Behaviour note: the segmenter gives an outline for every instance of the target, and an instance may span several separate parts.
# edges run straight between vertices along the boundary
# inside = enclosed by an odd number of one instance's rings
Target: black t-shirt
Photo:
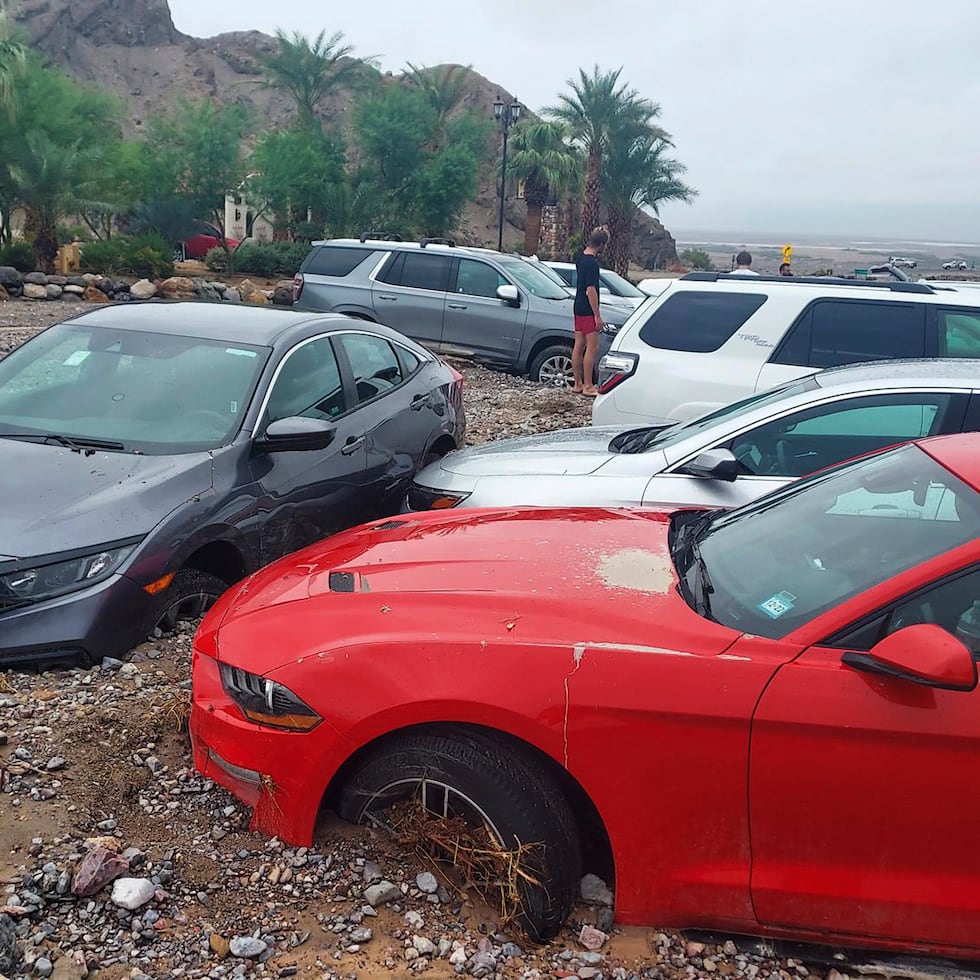
[[[580,316],[593,316],[593,310],[585,291],[589,285],[594,286],[598,294],[600,283],[600,267],[596,256],[583,253],[577,256],[575,262],[577,277],[576,293],[574,303],[574,314]]]

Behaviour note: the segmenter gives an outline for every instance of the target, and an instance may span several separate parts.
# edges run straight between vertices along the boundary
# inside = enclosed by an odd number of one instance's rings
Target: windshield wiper
[[[676,425],[676,423],[669,423],[661,425],[650,426],[614,437],[609,446],[610,450],[622,454],[635,454],[646,450],[656,443],[659,438]]]
[[[71,437],[57,433],[6,433],[0,432],[0,438],[24,440],[34,440],[40,443],[56,443],[73,451],[90,455],[94,454],[97,450],[118,451],[125,451],[125,445],[119,442],[79,436]]]
[[[711,619],[710,604],[710,596],[714,591],[705,563],[701,555],[699,542],[703,532],[710,524],[717,511],[707,511],[690,517],[676,530],[670,543],[670,548],[675,564],[682,593],[685,599],[697,613]],[[693,568],[695,575],[690,576]]]
[[[714,592],[707,569],[706,565],[701,555],[699,546],[696,537],[691,541],[690,548],[692,561],[690,568],[695,568],[694,586],[691,590],[695,609],[699,614],[711,619],[710,604],[709,596]]]

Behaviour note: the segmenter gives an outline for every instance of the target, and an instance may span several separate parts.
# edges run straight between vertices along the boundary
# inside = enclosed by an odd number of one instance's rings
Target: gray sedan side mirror
[[[678,471],[687,475],[730,482],[734,481],[738,477],[739,464],[735,456],[728,449],[712,449],[701,453]]]
[[[321,419],[294,416],[277,420],[269,424],[263,435],[255,441],[256,446],[266,452],[289,452],[322,450],[331,444],[336,434],[336,428],[332,423]]]
[[[511,284],[504,284],[497,287],[496,293],[498,298],[512,306],[520,306],[520,296],[517,287]]]

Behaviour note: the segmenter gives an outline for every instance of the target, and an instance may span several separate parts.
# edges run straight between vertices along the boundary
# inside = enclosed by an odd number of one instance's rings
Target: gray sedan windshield
[[[980,536],[980,496],[915,445],[907,445],[797,483],[732,512],[721,514],[708,521],[689,547],[675,557],[691,594],[708,595],[707,614],[725,625],[756,635],[779,639],[825,611],[918,564]]]
[[[157,454],[199,451],[225,445],[237,432],[269,352],[268,348],[157,333],[148,333],[67,323],[54,326],[0,362],[0,436],[47,436],[84,442],[98,439],[129,451]]]

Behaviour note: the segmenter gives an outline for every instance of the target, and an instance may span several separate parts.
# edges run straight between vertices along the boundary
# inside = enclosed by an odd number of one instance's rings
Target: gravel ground
[[[367,978],[414,975],[525,978],[578,977],[584,980],[724,977],[840,979],[848,974],[792,959],[761,956],[740,941],[711,945],[654,929],[610,928],[608,907],[582,902],[559,939],[544,947],[529,946],[520,935],[503,935],[494,913],[440,869],[380,834],[327,819],[318,829],[314,847],[297,849],[249,833],[247,808],[194,772],[183,722],[189,702],[190,631],[137,647],[127,662],[109,661],[95,669],[0,675],[0,975],[65,978],[268,977]],[[588,400],[460,362],[464,375],[469,439],[473,442],[589,422]],[[0,355],[45,326],[81,309],[82,305],[11,302],[0,306]],[[582,890],[588,898],[605,891],[593,881]]]

